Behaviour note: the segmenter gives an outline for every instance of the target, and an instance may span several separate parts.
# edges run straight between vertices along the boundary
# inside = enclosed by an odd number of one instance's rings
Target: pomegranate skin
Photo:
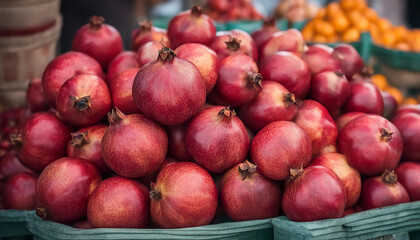
[[[269,39],[271,38],[273,34],[279,31],[279,30],[276,25],[276,22],[274,17],[270,17],[272,18],[265,19],[262,27],[251,34],[251,36],[254,40],[258,49]]]
[[[318,156],[311,161],[311,165],[318,165],[326,167],[334,171],[342,182],[346,192],[347,199],[346,204],[346,208],[349,208],[355,205],[359,199],[361,191],[361,177],[358,171],[349,165],[344,155],[337,153],[323,153]]]
[[[116,108],[109,116],[110,127],[107,128],[102,139],[101,146],[101,151],[106,164],[115,172],[123,177],[132,178],[136,178],[144,176],[150,172],[156,170],[165,158],[167,152],[168,142],[167,135],[161,126],[143,115],[138,114],[125,115]]]
[[[235,221],[241,221],[270,218],[278,216],[280,208],[281,196],[281,191],[278,183],[265,177],[259,173],[255,165],[246,161],[246,162],[235,165],[224,174],[219,187],[220,199],[220,203],[228,216]]]
[[[36,187],[38,179],[36,175],[28,173],[19,173],[14,175],[8,179],[5,186],[1,200],[5,209],[30,210],[35,209],[36,201],[35,197],[36,195]]]
[[[419,114],[420,114],[420,104],[416,104],[418,105],[405,105],[398,107],[397,111],[395,115],[395,116],[406,112],[413,112]]]
[[[403,162],[397,167],[396,172],[396,173],[398,177],[398,182],[402,184],[407,191],[410,197],[411,202],[412,201],[419,201],[420,199],[420,164],[415,162]]]
[[[390,122],[381,116],[370,114],[366,114],[356,118],[345,125],[339,133],[338,142],[338,146],[339,152],[346,156],[348,163],[356,169],[362,174],[367,175],[377,175],[382,173],[387,169],[395,169],[399,162],[402,154],[403,146],[403,142],[402,137],[398,129]]]
[[[62,119],[73,125],[81,127],[88,126],[97,123],[106,116],[107,112],[109,112],[111,108],[111,96],[108,87],[104,81],[96,75],[88,74],[81,74],[73,77],[68,80],[61,86],[56,99],[56,107]]]
[[[134,180],[125,178],[119,176],[115,176],[107,179],[100,183],[89,199],[87,209],[87,218],[90,225],[94,228],[144,228],[150,226],[150,215],[149,204],[150,202],[147,188]]]
[[[110,85],[110,91],[112,102],[113,107],[119,109],[123,112],[127,114],[140,113],[140,111],[134,102],[132,94],[132,88],[134,80],[140,68],[131,68],[123,71],[114,78]]]
[[[339,131],[349,122],[354,119],[360,116],[366,114],[362,112],[349,112],[341,115],[336,119],[336,123]]]
[[[240,108],[239,115],[245,125],[253,131],[257,132],[271,122],[284,120],[288,121],[292,121],[297,111],[297,105],[295,97],[293,93],[291,93],[282,85],[276,82],[267,80],[262,82],[263,88],[252,101]]]
[[[132,31],[131,43],[131,47],[132,51],[136,51],[145,44],[152,41],[166,43],[165,46],[169,47],[169,40],[167,36],[167,32],[166,29],[164,29],[157,27],[153,26],[151,21],[145,21],[139,22],[139,28]]]
[[[362,59],[356,49],[351,45],[346,43],[342,43],[335,47],[332,53],[332,56],[339,62],[340,66],[341,69],[347,78],[348,79],[350,79],[354,73],[358,72],[363,68],[364,64],[363,60]]]
[[[47,66],[44,71],[42,79],[43,88],[44,96],[49,106],[55,108],[56,104],[56,98],[58,94],[60,88],[66,80],[78,74],[90,73],[98,76],[102,78],[103,74],[102,69],[99,63],[93,58],[83,53],[79,52],[70,51],[59,56],[52,60]]]
[[[123,71],[127,69],[134,68],[138,68],[139,66],[138,62],[137,61],[137,53],[132,51],[124,51],[117,55],[110,63],[108,67],[107,77],[104,79],[107,83],[109,85],[115,77]]]
[[[412,112],[402,113],[397,115],[392,119],[392,123],[398,128],[402,136],[404,146],[403,149],[402,160],[409,161],[420,162],[420,150],[419,148],[420,144],[420,140],[419,136],[420,132],[420,114]]]
[[[213,218],[216,212],[218,201],[218,195],[215,183],[209,173],[195,163],[187,162],[178,162],[170,165],[164,168],[158,175],[156,183],[151,185],[152,191],[150,192],[151,200],[150,208],[152,221],[157,227],[166,228],[176,228],[200,226],[209,224]]]
[[[312,151],[310,139],[303,129],[296,125],[295,123],[287,121],[277,121],[269,124],[258,132],[251,143],[250,154],[253,163],[257,165],[261,174],[273,180],[285,180],[289,175],[290,168],[296,169],[300,167],[304,167],[308,165],[311,159]]]
[[[383,99],[384,104],[384,108],[382,116],[383,116],[388,119],[392,119],[390,118],[393,117],[395,112],[397,111],[398,105],[397,101],[395,99],[392,95],[387,92],[383,91],[380,91],[381,95]]]
[[[15,150],[11,149],[10,149],[5,152],[4,156],[0,158],[0,180],[5,180],[14,175],[20,173],[34,173],[33,171],[22,164],[17,157]]]
[[[185,145],[185,135],[188,125],[189,124],[185,123],[184,124],[173,126],[169,126],[165,127],[167,135],[168,135],[168,155],[182,162],[186,162],[186,161],[190,162],[194,160],[191,155],[188,151]]]
[[[159,166],[157,170],[150,172],[146,175],[140,178],[140,182],[146,186],[150,187],[150,183],[156,181],[157,177],[161,170],[167,166],[176,162],[178,162],[177,160],[169,157],[167,157]]]
[[[307,64],[300,58],[292,53],[288,52],[277,52],[262,60],[260,67],[260,71],[264,79],[269,79],[278,82],[288,89],[292,93],[298,98],[303,99],[309,91],[310,87],[311,79],[311,75],[310,70]]]
[[[32,113],[37,112],[45,111],[48,109],[48,105],[44,97],[42,85],[42,79],[40,78],[36,78],[32,80],[31,80],[26,91],[26,102],[28,106],[28,107]]]
[[[107,24],[104,24],[105,19],[102,17],[94,16],[89,19],[89,23],[81,27],[76,33],[73,40],[72,45],[72,50],[82,52],[96,59],[101,65],[103,70],[106,71],[110,62],[120,53],[123,51],[123,42],[120,33],[113,27]]]
[[[36,171],[40,171],[46,167],[49,164],[59,158],[65,156],[67,144],[70,138],[70,133],[68,129],[56,116],[51,113],[45,112],[40,113],[36,113],[27,118],[21,126],[17,135],[12,136],[12,142],[16,148],[17,155],[22,164]]]
[[[340,70],[340,65],[336,58],[332,57],[333,48],[326,45],[320,44],[315,44],[308,47],[307,51],[305,51],[301,58],[307,63],[311,71],[312,76],[316,75],[322,72],[329,71],[335,72]]]
[[[351,95],[347,102],[343,107],[344,112],[359,112],[370,113],[379,115],[383,115],[384,105],[383,99],[377,87],[371,83],[363,81],[364,82],[351,82]]]
[[[39,176],[36,190],[37,208],[37,215],[44,219],[52,220],[56,222],[69,224],[84,219],[86,215],[88,200],[92,193],[101,182],[101,175],[91,162],[78,158],[65,157],[55,161],[46,167]]]
[[[290,29],[285,31],[280,31],[273,34],[271,38],[266,41],[260,48],[260,58],[261,60],[274,54],[279,51],[285,51],[290,52],[297,55],[301,55],[305,49],[306,45],[302,35],[298,30],[294,29]]]
[[[168,36],[170,40],[170,46],[174,49],[181,45],[185,43],[200,43],[208,46],[216,35],[216,29],[211,19],[207,15],[203,13],[203,9],[201,7],[193,6],[191,9],[180,13],[170,20],[168,27]]]
[[[188,151],[196,162],[212,173],[220,173],[245,160],[249,148],[250,142],[247,131],[241,120],[237,117],[235,111],[221,106],[217,106],[202,111],[195,116],[187,128],[185,135],[185,145]]]
[[[331,218],[340,218],[343,214],[346,203],[346,193],[343,184],[337,175],[333,171],[326,167],[320,166],[311,166],[303,170],[302,174],[294,177],[296,179],[292,179],[284,191],[282,202],[282,208],[285,214],[290,220],[300,222],[321,220]]]
[[[146,43],[139,48],[137,52],[138,58],[137,56],[137,61],[139,65],[139,67],[141,67],[150,62],[152,62],[158,59],[159,54],[159,50],[161,50],[163,46],[161,42],[158,42],[152,41]]]

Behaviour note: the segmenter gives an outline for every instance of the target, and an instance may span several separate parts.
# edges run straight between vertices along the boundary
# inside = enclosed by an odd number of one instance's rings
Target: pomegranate
[[[59,223],[73,223],[86,217],[86,213],[89,197],[101,181],[101,177],[98,171],[91,162],[78,158],[67,157],[56,160],[44,169],[39,177],[36,192],[37,205],[36,214],[43,219],[52,220]]]
[[[273,34],[279,31],[279,30],[276,25],[275,17],[272,17],[264,19],[262,27],[251,34],[251,35],[255,42],[258,49],[269,39],[271,38]]]
[[[311,143],[310,139],[303,129],[296,125],[295,123],[287,121],[277,121],[269,124],[259,131],[254,138],[250,148],[250,155],[252,160],[258,167],[261,174],[271,179],[278,180],[285,180],[289,175],[291,168],[296,169],[299,167],[304,167],[308,165],[311,159],[312,153]]]
[[[300,31],[293,29],[289,29],[287,30],[274,33],[271,38],[266,41],[260,48],[260,59],[262,60],[267,57],[272,55],[279,51],[285,51],[290,52],[297,55],[301,55],[305,51],[306,45],[303,37]]]
[[[196,114],[205,102],[206,94],[206,90],[204,82],[197,68],[191,62],[177,58],[175,53],[169,48],[163,47],[159,52],[159,56],[157,60],[141,68],[136,77],[133,84],[133,95],[134,101],[139,108],[146,116],[155,120],[164,125],[177,125],[187,121]]]
[[[73,77],[68,80],[61,86],[56,99],[56,107],[61,117],[67,122],[76,126],[88,126],[96,123],[103,119],[110,110],[111,108],[111,96],[108,87],[104,81],[96,75],[88,74],[81,74]]]
[[[15,146],[18,158],[24,165],[36,171],[40,171],[53,161],[61,157],[65,156],[67,144],[70,138],[70,133],[67,127],[56,117],[51,113],[44,112],[40,113],[36,113],[27,118],[21,126],[20,125],[19,133],[11,136],[11,142]]]
[[[360,116],[365,114],[366,113],[358,112],[349,112],[341,115],[336,119],[336,123],[339,131],[349,122],[354,119]]]
[[[27,108],[21,107],[23,108],[19,108],[11,109],[0,112],[0,128],[2,128],[3,132],[3,134],[2,132],[3,137],[7,137],[6,129],[4,128],[11,127],[16,127],[26,116],[27,112]]]
[[[157,170],[150,172],[146,175],[140,178],[140,182],[146,186],[150,187],[150,183],[153,182],[155,182],[160,171],[167,166],[176,162],[177,162],[177,160],[169,157],[167,157],[159,166]]]
[[[180,13],[170,20],[168,27],[168,36],[170,40],[170,46],[174,49],[181,45],[185,43],[200,43],[205,45],[209,45],[214,38],[216,33],[216,29],[211,19],[207,15],[203,13],[203,9],[198,6],[193,6],[191,9]]]
[[[143,45],[138,49],[137,54],[137,61],[139,65],[139,67],[141,67],[150,62],[152,62],[158,59],[159,54],[159,50],[161,50],[163,46],[162,42],[158,42],[152,41],[153,42],[148,42]]]
[[[167,151],[168,143],[167,136],[163,128],[153,121],[140,114],[125,115],[117,109],[114,109],[108,118],[110,125],[106,130],[102,139],[101,146],[102,154],[106,164],[119,175],[130,178],[135,178],[144,176],[150,172],[156,170],[165,158]]]
[[[420,114],[420,104],[416,104],[418,105],[405,105],[398,107],[397,111],[395,115],[395,116],[406,112],[413,112],[419,114]]]
[[[169,47],[169,40],[167,36],[167,32],[166,29],[164,29],[157,27],[153,26],[152,22],[147,20],[144,21],[140,22],[139,23],[139,28],[132,31],[131,42],[131,47],[132,51],[136,51],[141,47],[148,42],[154,41],[159,42],[161,41],[166,43],[165,46]]]
[[[405,112],[397,115],[392,119],[393,124],[398,128],[402,136],[404,146],[403,148],[403,152],[402,156],[403,160],[410,161],[420,162],[420,150],[419,148],[420,144],[420,140],[419,136],[420,132],[420,113],[409,112]]]
[[[208,172],[196,164],[189,162],[174,163],[164,168],[158,175],[156,183],[151,183],[151,189],[150,194],[151,202],[150,206],[152,222],[158,227],[165,228],[176,228],[200,226],[209,224],[215,215],[218,202],[218,193],[214,181]]]
[[[72,45],[72,50],[82,52],[96,59],[101,65],[103,70],[106,71],[110,62],[120,53],[123,51],[123,42],[121,36],[117,30],[113,27],[107,24],[104,24],[105,20],[102,16],[93,16],[89,19],[89,23],[81,27],[76,33],[73,40]]]
[[[402,154],[403,146],[403,142],[402,137],[398,129],[390,122],[381,116],[370,114],[366,114],[354,119],[344,126],[340,132],[338,139],[338,146],[339,152],[345,155],[350,165],[357,169],[361,174],[370,175],[375,175],[380,174],[387,169],[395,169],[399,162]]]
[[[207,94],[212,90],[216,83],[218,77],[219,69],[219,65],[217,55],[213,50],[204,45],[196,43],[188,43],[181,45],[177,48],[174,51],[179,58],[189,61],[195,65],[203,78],[206,88],[206,92]]]
[[[288,52],[277,52],[262,60],[260,67],[260,71],[264,79],[272,80],[278,82],[288,89],[292,93],[298,98],[304,98],[308,92],[310,88],[311,76],[310,70],[307,64],[300,58],[292,53]]]
[[[315,44],[310,46],[309,46],[302,56],[302,58],[308,65],[311,71],[311,75],[316,75],[322,72],[328,71],[335,72],[340,70],[340,65],[338,60],[332,56],[333,48],[323,44]]]
[[[280,208],[281,194],[280,188],[278,184],[260,174],[257,170],[257,166],[247,161],[236,165],[230,169],[224,174],[219,188],[220,196],[220,202],[224,210],[229,217],[235,221],[240,221],[260,219],[269,218],[278,216]]]
[[[346,208],[343,213],[342,217],[343,217],[356,213],[356,210],[353,208]]]
[[[149,226],[150,222],[149,202],[150,202],[147,188],[134,180],[125,178],[119,176],[115,176],[107,179],[100,183],[89,199],[87,209],[87,218],[90,225],[94,228],[144,228]]]
[[[5,209],[30,210],[35,209],[36,201],[35,197],[36,193],[36,187],[38,179],[36,175],[29,173],[19,173],[9,178],[7,182],[3,191],[3,197],[1,198],[3,205]]]
[[[131,68],[123,71],[115,77],[111,83],[109,88],[112,100],[112,105],[127,114],[136,113],[140,113],[140,111],[134,102],[132,94],[132,88],[134,80],[140,68]]]
[[[371,82],[372,84],[372,80],[371,76],[372,76],[374,72],[372,67],[368,66],[366,66],[361,69],[361,70],[357,72],[352,75],[351,79],[348,80],[352,82],[364,81]]]
[[[50,62],[47,66],[44,71],[42,80],[44,96],[47,102],[50,106],[55,108],[56,104],[56,97],[60,88],[66,80],[78,74],[90,73],[98,76],[103,77],[102,69],[99,63],[93,58],[83,53],[79,52],[72,52],[72,51],[63,54],[57,57]]]
[[[4,156],[0,158],[0,180],[5,180],[14,175],[20,173],[34,173],[32,170],[23,165],[22,164],[17,157],[16,154],[15,150],[11,149],[6,151]]]
[[[107,77],[103,80],[106,80],[107,84],[110,85],[115,77],[116,76],[126,69],[135,68],[139,67],[139,65],[137,61],[137,53],[132,51],[124,51],[117,55],[110,63],[108,67]]]
[[[300,222],[320,220],[330,218],[340,218],[343,214],[346,203],[346,192],[343,184],[338,176],[329,168],[322,166],[311,166],[305,169],[300,168],[296,169],[292,168],[290,170],[290,179],[291,179],[284,192],[282,202],[282,208],[285,214],[290,220]]]
[[[384,104],[383,99],[378,89],[373,83],[365,82],[351,82],[351,95],[347,102],[343,107],[344,112],[354,112],[359,111],[357,112],[371,113],[379,115],[383,115]]]
[[[183,162],[186,161],[192,161],[194,160],[191,155],[187,150],[186,146],[185,145],[185,136],[186,130],[188,125],[185,122],[184,124],[173,126],[168,126],[165,128],[168,136],[168,155],[178,160]]]
[[[398,104],[394,97],[392,95],[385,91],[380,91],[382,98],[383,98],[384,106],[383,114],[382,114],[385,118],[389,119],[393,116],[396,111],[398,107]]]
[[[383,207],[397,204],[410,202],[410,197],[403,185],[397,181],[397,174],[392,171],[385,170],[382,176],[374,177],[369,178],[364,181],[362,186],[361,201],[364,209],[368,210],[370,209]]]
[[[26,91],[26,102],[28,106],[28,107],[32,113],[37,112],[46,111],[48,108],[48,104],[47,104],[43,94],[42,83],[42,79],[40,78],[34,78],[30,82]]]
[[[419,163],[411,162],[404,162],[400,164],[396,170],[396,173],[398,177],[398,182],[402,184],[407,191],[410,197],[411,202],[412,201],[419,201],[420,199],[420,165]]]
[[[343,72],[348,79],[350,79],[354,73],[358,72],[359,71],[363,68],[364,64],[363,60],[362,59],[356,49],[351,45],[347,43],[342,43],[335,47],[332,53],[332,56],[339,61],[340,67]]]

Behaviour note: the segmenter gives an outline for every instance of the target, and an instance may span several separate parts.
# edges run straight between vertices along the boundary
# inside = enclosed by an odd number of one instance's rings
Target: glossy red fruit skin
[[[384,105],[384,110],[382,116],[383,116],[388,119],[390,119],[395,115],[393,114],[397,111],[398,105],[398,104],[394,97],[392,95],[385,91],[380,91],[381,95],[383,99]]]
[[[218,195],[215,183],[209,173],[201,167],[194,163],[188,162],[178,162],[170,165],[164,168],[159,174],[157,178],[156,184],[152,184],[151,199],[150,209],[152,221],[155,226],[162,228],[176,228],[200,226],[209,224],[215,215],[218,202]]]
[[[132,178],[136,178],[144,176],[150,172],[156,170],[165,158],[167,152],[168,142],[167,135],[161,126],[141,114],[137,114],[125,115],[117,109],[109,117],[110,125],[105,132],[101,144],[101,151],[106,164],[115,172],[123,177]]]
[[[163,46],[160,42],[151,41],[146,43],[139,48],[137,52],[137,61],[139,65],[139,67],[141,67],[150,62],[152,62],[158,59],[159,54],[159,50],[161,50]]]
[[[245,127],[240,119],[234,115],[236,115],[234,110],[220,106],[216,106],[202,111],[195,116],[191,121],[186,130],[185,137],[185,145],[188,151],[196,162],[212,173],[220,173],[245,160],[249,148],[250,142],[248,134]]]
[[[320,44],[315,44],[310,46],[309,46],[302,56],[302,58],[308,65],[311,71],[312,76],[316,75],[322,72],[328,71],[332,71],[332,72],[340,70],[340,65],[337,59],[332,57],[333,48],[326,45]]]
[[[290,168],[296,168],[308,166],[312,156],[312,151],[310,139],[303,129],[296,125],[295,123],[287,121],[277,121],[269,124],[258,132],[251,143],[250,154],[253,163],[257,165],[260,173],[269,178],[275,180],[285,180],[289,175]]]
[[[132,51],[136,51],[145,44],[152,41],[166,43],[165,47],[166,46],[169,46],[169,40],[167,36],[167,30],[152,25],[152,22],[148,21],[144,21],[139,23],[139,28],[132,31],[131,42],[131,49]]]
[[[193,64],[185,60],[176,57],[174,52],[171,49],[164,47],[161,51],[158,59],[141,68],[136,77],[133,84],[133,97],[134,101],[141,111],[148,117],[165,125],[177,125],[185,122],[194,116],[205,102],[206,94],[205,84],[199,71]]]
[[[413,112],[419,114],[420,114],[420,104],[416,104],[418,105],[405,105],[398,107],[397,112],[396,111],[395,116],[406,112]]]
[[[195,43],[185,43],[176,48],[174,51],[179,58],[189,61],[195,65],[199,71],[202,76],[205,83],[206,89],[207,94],[213,89],[217,81],[219,73],[219,69],[220,67],[216,52],[211,49],[203,44]]]
[[[302,35],[298,30],[294,29],[289,29],[289,30],[277,32],[273,34],[271,38],[266,41],[260,48],[260,58],[261,60],[274,54],[279,51],[285,51],[290,52],[297,55],[301,55],[304,52],[306,45]]]
[[[89,74],[81,74],[73,77],[68,80],[61,86],[56,99],[56,106],[59,113],[63,120],[75,126],[83,127],[97,123],[104,118],[111,109],[111,97],[108,86],[106,84],[102,79],[95,75]]]
[[[300,58],[292,53],[288,52],[277,52],[262,60],[260,67],[260,72],[264,79],[272,80],[278,82],[284,86],[298,98],[303,99],[309,91],[310,87],[311,79],[311,75],[310,70],[307,64]]]
[[[115,77],[123,71],[127,69],[134,68],[138,68],[139,66],[138,62],[137,61],[137,53],[132,51],[124,51],[117,55],[110,63],[108,67],[107,76],[104,80],[106,80],[107,84],[110,85],[110,84]]]
[[[276,182],[265,177],[257,171],[253,173],[242,173],[239,167],[240,163],[233,167],[224,173],[219,189],[220,196],[219,197],[223,209],[229,217],[235,221],[241,221],[270,218],[278,216],[280,208],[281,196],[280,186]]]
[[[297,125],[303,129],[309,137],[311,141],[312,147],[312,152],[313,156],[326,152],[336,152],[336,146],[338,131],[336,124],[328,112],[327,109],[317,102],[312,100],[305,100],[299,105],[298,110],[295,116],[294,121]]]
[[[268,40],[272,37],[273,34],[280,31],[277,27],[276,24],[275,19],[274,17],[266,19],[263,23],[263,26],[259,29],[252,33],[251,35],[255,42],[258,49]]]
[[[188,151],[185,145],[185,136],[186,130],[188,126],[188,122],[183,124],[174,126],[166,126],[165,129],[168,136],[168,155],[178,160],[179,161],[183,162],[190,161],[188,162],[194,161],[194,160],[191,155]]]
[[[367,82],[351,82],[351,95],[347,102],[343,107],[344,112],[359,112],[370,113],[379,115],[383,115],[384,104],[383,99],[377,87],[371,83]]]
[[[346,156],[349,164],[358,170],[361,174],[368,175],[377,175],[382,173],[387,169],[395,169],[399,162],[402,154],[403,146],[402,136],[396,126],[381,116],[370,114],[366,114],[356,118],[345,125],[339,133],[338,142],[338,148],[339,152]]]
[[[150,202],[147,188],[134,180],[125,178],[119,176],[115,176],[107,179],[100,183],[89,199],[87,209],[87,218],[90,225],[94,228],[147,228],[150,224],[150,215],[149,204]]]
[[[170,40],[170,46],[174,49],[181,45],[185,43],[200,43],[205,45],[209,45],[214,38],[216,34],[216,29],[213,23],[211,18],[204,14],[202,8],[194,6],[190,10],[184,11],[179,14],[170,20],[168,27],[168,36]]]
[[[107,24],[104,24],[104,19],[101,17],[94,16],[90,18],[90,23],[83,26],[77,31],[74,37],[72,44],[72,51],[77,51],[85,53],[90,56],[96,59],[101,65],[103,70],[106,71],[110,62],[120,53],[123,51],[123,42],[120,33],[113,27]]]
[[[321,220],[331,218],[340,218],[344,211],[346,203],[346,193],[343,184],[337,175],[331,169],[321,166],[311,166],[305,169],[301,175],[290,181],[284,192],[282,202],[282,208],[285,214],[290,220],[300,222]]]
[[[105,132],[108,127],[102,124],[97,124],[84,128],[80,129],[76,132],[72,133],[72,138],[69,142],[67,148],[67,155],[70,157],[82,158],[88,161],[92,162],[102,175],[105,175],[111,172],[109,168],[106,164],[102,156],[101,149],[101,141]]]
[[[408,161],[420,162],[420,150],[419,148],[420,144],[420,140],[419,136],[420,132],[420,112],[419,114],[412,112],[406,112],[397,115],[392,119],[392,123],[398,128],[402,136],[403,142],[404,143],[402,159]]]
[[[45,112],[40,113],[36,113],[27,118],[23,124],[21,125],[17,139],[12,139],[16,147],[17,155],[22,164],[36,171],[40,171],[46,167],[49,164],[59,158],[65,156],[67,144],[70,138],[70,133],[67,127],[56,116],[51,113]]]
[[[146,175],[140,178],[140,182],[149,188],[150,188],[150,183],[152,182],[156,182],[157,177],[161,170],[167,166],[174,163],[178,162],[176,159],[168,157],[166,157],[164,161],[160,164],[157,170],[150,172]]]
[[[349,112],[341,115],[336,119],[336,123],[339,131],[349,122],[354,119],[360,116],[366,114],[362,112]]]
[[[140,111],[134,102],[132,94],[132,88],[134,80],[140,68],[131,68],[123,71],[115,77],[109,86],[112,102],[113,107],[119,109],[123,112],[127,114],[140,113]]]
[[[32,113],[37,112],[45,111],[49,108],[47,103],[44,97],[42,85],[42,79],[40,78],[34,78],[29,84],[27,89],[26,92],[26,100],[28,107]]]
[[[101,175],[91,162],[78,158],[65,157],[55,161],[44,169],[39,177],[36,190],[37,208],[37,215],[44,219],[51,220],[60,223],[73,223],[86,217],[86,212],[89,198],[101,181]]]
[[[44,96],[47,102],[51,107],[55,108],[56,104],[56,97],[60,88],[66,80],[78,74],[90,73],[98,76],[102,78],[103,74],[102,69],[99,63],[93,58],[83,53],[79,52],[70,51],[59,56],[52,60],[47,66],[43,74],[42,80]]]
[[[15,150],[11,149],[10,149],[5,152],[4,156],[0,158],[0,180],[5,180],[14,175],[20,173],[34,173],[33,171],[22,164],[17,157]]]
[[[311,165],[318,165],[326,167],[334,171],[342,182],[346,192],[347,199],[346,204],[346,208],[352,207],[356,204],[359,199],[361,191],[361,177],[359,172],[355,169],[349,165],[344,155],[337,153],[323,153],[318,156],[311,161]]]
[[[410,197],[411,202],[412,201],[419,201],[420,199],[420,164],[416,162],[403,162],[398,167],[397,166],[396,173],[398,177],[398,182],[402,184],[407,191]]]
[[[339,61],[341,69],[348,79],[350,79],[353,74],[359,71],[363,68],[364,63],[362,59],[356,49],[351,45],[346,43],[342,43],[335,47],[334,48],[332,55],[335,59]]]
[[[30,210],[35,209],[36,201],[35,197],[36,195],[36,187],[38,178],[36,175],[28,173],[19,173],[9,178],[7,182],[3,191],[2,202],[5,209]]]

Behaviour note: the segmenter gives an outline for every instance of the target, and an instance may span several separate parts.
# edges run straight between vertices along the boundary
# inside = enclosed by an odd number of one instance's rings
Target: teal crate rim
[[[409,71],[420,72],[420,52],[404,51],[389,48],[375,44],[372,44],[372,54],[379,62],[395,69],[407,70]]]

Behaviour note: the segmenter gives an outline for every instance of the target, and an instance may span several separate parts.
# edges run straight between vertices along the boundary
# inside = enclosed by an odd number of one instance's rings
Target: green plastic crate
[[[0,210],[0,239],[6,238],[19,239],[26,239],[32,235],[27,229],[26,226],[26,215],[28,211],[10,210]]]
[[[381,63],[391,67],[395,69],[400,69],[412,71],[416,72],[420,72],[420,53],[416,52],[401,51],[399,50],[391,49],[380,46],[373,44],[372,49],[372,55]]]

